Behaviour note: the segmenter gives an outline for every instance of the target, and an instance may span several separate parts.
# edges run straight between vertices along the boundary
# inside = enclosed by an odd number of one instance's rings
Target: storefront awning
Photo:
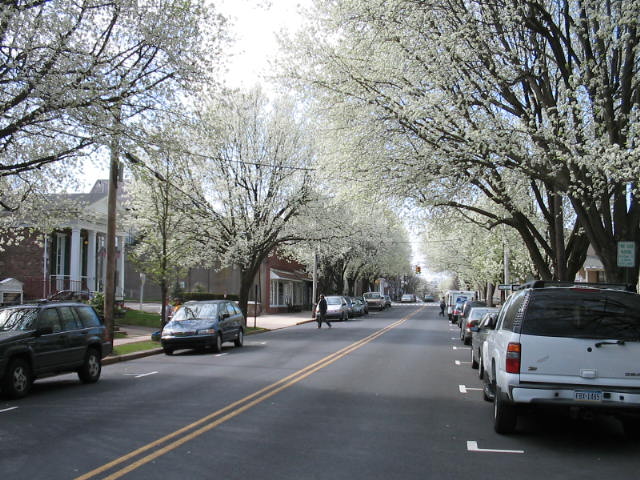
[[[285,280],[297,282],[312,282],[312,278],[304,272],[291,272],[274,269],[270,269],[270,278],[273,280]]]

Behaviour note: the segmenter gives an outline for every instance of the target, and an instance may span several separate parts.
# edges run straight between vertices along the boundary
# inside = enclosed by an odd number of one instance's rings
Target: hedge
[[[238,301],[240,296],[232,294],[223,295],[223,294],[196,292],[185,292],[181,294],[181,298],[184,302],[192,300],[196,301],[213,300],[220,300],[224,299]]]

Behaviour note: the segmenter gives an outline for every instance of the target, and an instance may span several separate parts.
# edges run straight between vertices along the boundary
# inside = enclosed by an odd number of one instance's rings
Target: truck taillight
[[[521,365],[521,343],[509,343],[507,347],[506,364],[506,369],[507,373],[519,374]]]

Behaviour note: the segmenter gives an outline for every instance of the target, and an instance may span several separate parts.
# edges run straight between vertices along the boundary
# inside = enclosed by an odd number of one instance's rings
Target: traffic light
[[[418,265],[416,265],[415,269],[415,273],[418,274],[422,273],[421,272],[421,267]]]

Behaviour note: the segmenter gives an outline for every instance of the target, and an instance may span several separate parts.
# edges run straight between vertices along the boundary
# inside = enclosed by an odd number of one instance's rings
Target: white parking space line
[[[461,347],[453,346],[452,349],[455,350],[469,350],[472,348],[470,347]]]
[[[135,378],[140,378],[156,374],[160,373],[156,371],[151,372],[142,374],[125,374],[125,376],[132,376]]]
[[[451,340],[457,340],[460,338],[456,337],[451,337]]]
[[[1,410],[0,409],[0,413],[3,413],[14,410],[18,408],[17,406],[13,406],[15,407],[11,407]]]
[[[466,394],[467,393],[470,391],[482,391],[482,388],[468,387],[467,387],[464,385],[459,385],[459,389],[460,393]]]
[[[513,450],[491,449],[480,449],[478,446],[476,441],[467,441],[467,447],[468,451],[472,452],[487,453],[495,453],[518,454],[525,454],[524,450]]]
[[[459,366],[462,365],[467,365],[472,363],[469,361],[463,361],[455,360],[454,363]]]
[[[221,354],[216,354],[215,357],[219,357],[224,356],[229,354],[227,353],[219,353]]]

